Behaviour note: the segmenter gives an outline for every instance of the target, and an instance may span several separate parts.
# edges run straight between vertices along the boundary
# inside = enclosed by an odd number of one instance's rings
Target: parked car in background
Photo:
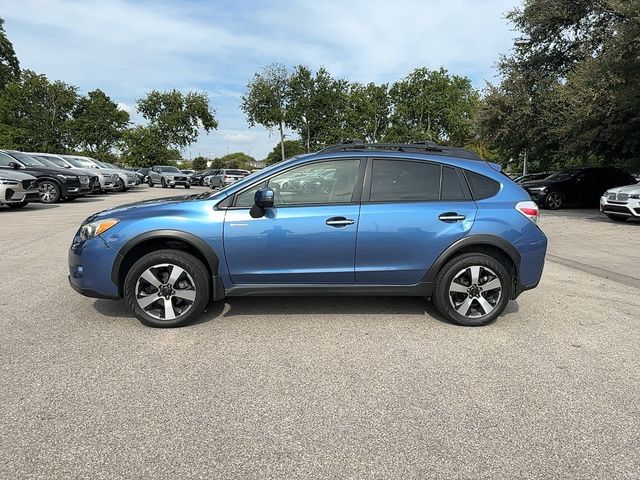
[[[63,199],[68,200],[73,200],[78,197],[89,193],[89,178],[86,174],[72,172],[66,169],[50,167],[35,158],[21,152],[10,150],[0,150],[0,168],[12,168],[33,176],[37,178],[41,203],[55,203]]]
[[[532,173],[524,175],[519,176],[514,179],[515,183],[522,184],[529,181],[540,180],[544,179],[550,176],[553,172],[542,172],[540,173]]]
[[[584,167],[582,168],[571,168],[557,172],[542,180],[524,182],[522,186],[530,195],[535,202],[544,207],[552,210],[559,209],[570,204],[578,206],[596,207],[603,192],[611,188],[637,183],[635,179],[627,173],[617,168],[611,167]]]
[[[188,176],[189,180],[191,185],[197,185],[196,181],[194,180],[195,170],[185,169],[184,169],[180,171]]]
[[[211,176],[215,171],[216,173],[217,169],[207,169],[201,172],[196,172],[196,173],[192,175],[192,184],[194,185],[198,185],[203,186],[204,184],[204,178],[208,176]]]
[[[172,166],[153,166],[148,173],[148,184],[151,188],[156,184],[158,184],[165,188],[169,187],[174,188],[178,185],[180,185],[187,189],[189,189],[191,185],[190,179],[177,168]]]
[[[451,322],[471,326],[485,325],[497,319],[510,300],[539,285],[548,241],[536,223],[540,210],[523,190],[499,171],[499,166],[485,162],[471,151],[434,145],[350,144],[282,161],[211,195],[192,195],[118,207],[87,217],[74,236],[68,257],[71,285],[77,292],[91,297],[124,299],[140,321],[154,327],[176,327],[195,321],[211,300],[218,301],[227,296],[266,295],[381,295],[430,297],[441,314]],[[329,188],[315,191],[287,191],[278,187],[303,174],[313,179],[325,170],[333,170]]]
[[[139,176],[134,172],[128,170],[117,166],[111,163],[94,160],[98,164],[116,171],[120,177],[124,185],[124,187],[120,190],[116,186],[116,191],[121,191],[125,191],[140,184],[139,180]]]
[[[105,176],[101,179],[101,174],[95,170],[84,168],[78,168],[74,167],[66,160],[58,155],[45,153],[38,153],[30,152],[29,155],[39,160],[48,166],[59,168],[71,169],[76,173],[81,173],[86,174],[89,178],[89,185],[90,193],[99,193],[103,191],[101,181],[106,183],[107,181],[111,179],[111,176]]]
[[[146,184],[147,182],[148,184],[148,171],[151,169],[148,167],[143,167],[136,170],[136,173],[141,176],[141,182]]]
[[[209,180],[209,184],[210,188],[215,189],[221,189],[226,187],[242,179],[250,174],[250,172],[246,170],[238,169],[221,169],[212,174]]]
[[[0,167],[0,205],[4,205],[14,209],[23,207],[32,202],[40,202],[40,197],[38,187],[38,181],[36,177],[22,172],[7,168]]]
[[[100,189],[103,194],[114,190],[119,178],[118,173],[107,171],[100,169],[93,163],[80,157],[68,155],[58,155],[57,157],[61,158],[70,165],[72,169],[80,171],[88,171],[95,172],[98,176],[100,184]]]
[[[600,200],[600,210],[612,220],[617,221],[625,221],[631,218],[640,218],[640,184],[611,188],[604,192]]]
[[[130,186],[135,186],[135,178],[129,176],[130,172],[126,172],[121,169],[112,168],[97,160],[90,157],[75,155],[61,155],[64,159],[74,160],[89,168],[98,170],[105,174],[112,175],[116,174],[117,178],[114,184],[113,190],[117,192],[127,191],[127,186],[130,182]]]

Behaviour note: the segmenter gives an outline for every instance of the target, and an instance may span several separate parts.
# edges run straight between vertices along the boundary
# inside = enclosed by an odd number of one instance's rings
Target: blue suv
[[[509,301],[540,282],[548,240],[536,224],[540,212],[527,193],[501,172],[499,166],[485,162],[470,151],[428,143],[417,144],[369,144],[353,142],[330,147],[316,153],[298,156],[256,172],[222,191],[153,200],[113,208],[88,217],[75,235],[69,254],[70,286],[88,297],[125,299],[139,320],[152,327],[173,327],[185,325],[200,315],[209,302],[233,296],[264,295],[377,295],[430,297],[443,317],[459,325],[476,326],[488,324],[501,314]]]

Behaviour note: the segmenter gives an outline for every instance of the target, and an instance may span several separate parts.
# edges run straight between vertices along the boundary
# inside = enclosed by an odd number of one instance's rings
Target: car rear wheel
[[[129,306],[139,320],[146,325],[153,327],[180,327],[192,322],[203,312],[209,300],[209,275],[207,269],[196,257],[184,252],[173,250],[160,250],[151,253],[138,260],[129,271],[125,279],[124,290],[125,298]]]
[[[436,279],[435,289],[432,299],[437,310],[448,320],[454,323],[465,326],[484,326],[494,321],[504,310],[508,304],[511,292],[511,278],[504,265],[495,258],[484,254],[474,253],[459,255],[447,263],[440,271]]]
[[[563,205],[564,201],[563,196],[558,192],[550,192],[545,198],[544,204],[547,209],[554,210],[560,209]]]
[[[154,185],[154,184],[151,178],[149,177],[147,182],[149,187],[153,187]]]
[[[620,222],[625,222],[628,218],[627,216],[619,215],[607,214],[607,217],[613,221]]]
[[[44,180],[39,183],[39,193],[41,202],[47,204],[56,203],[60,200],[61,196],[61,190],[60,186],[53,181],[49,180]]]

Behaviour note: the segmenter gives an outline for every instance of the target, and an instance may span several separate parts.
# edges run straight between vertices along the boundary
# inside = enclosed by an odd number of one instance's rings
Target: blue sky
[[[365,82],[391,82],[404,76],[417,67],[446,68],[451,72],[470,77],[476,87],[483,88],[485,80],[495,81],[495,64],[500,54],[509,51],[514,35],[503,15],[520,2],[513,0],[378,0],[222,1],[18,0],[5,0],[0,14],[6,21],[5,28],[23,67],[78,86],[82,93],[100,87],[137,119],[134,102],[152,88],[208,91],[219,122],[219,130],[204,136],[184,152],[186,157],[200,154],[218,156],[231,151],[246,151],[260,160],[277,142],[277,136],[260,127],[249,128],[239,107],[240,97],[252,75],[266,65],[277,61],[286,65],[304,64],[314,68],[325,66],[334,76]]]

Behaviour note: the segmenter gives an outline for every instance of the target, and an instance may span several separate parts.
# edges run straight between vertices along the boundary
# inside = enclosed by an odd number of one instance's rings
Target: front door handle
[[[455,212],[447,212],[440,215],[439,215],[438,219],[444,222],[452,223],[455,222],[465,220],[466,217],[464,215],[460,215]]]
[[[333,227],[339,228],[354,224],[354,220],[345,218],[346,217],[332,217],[326,220],[326,224]]]

